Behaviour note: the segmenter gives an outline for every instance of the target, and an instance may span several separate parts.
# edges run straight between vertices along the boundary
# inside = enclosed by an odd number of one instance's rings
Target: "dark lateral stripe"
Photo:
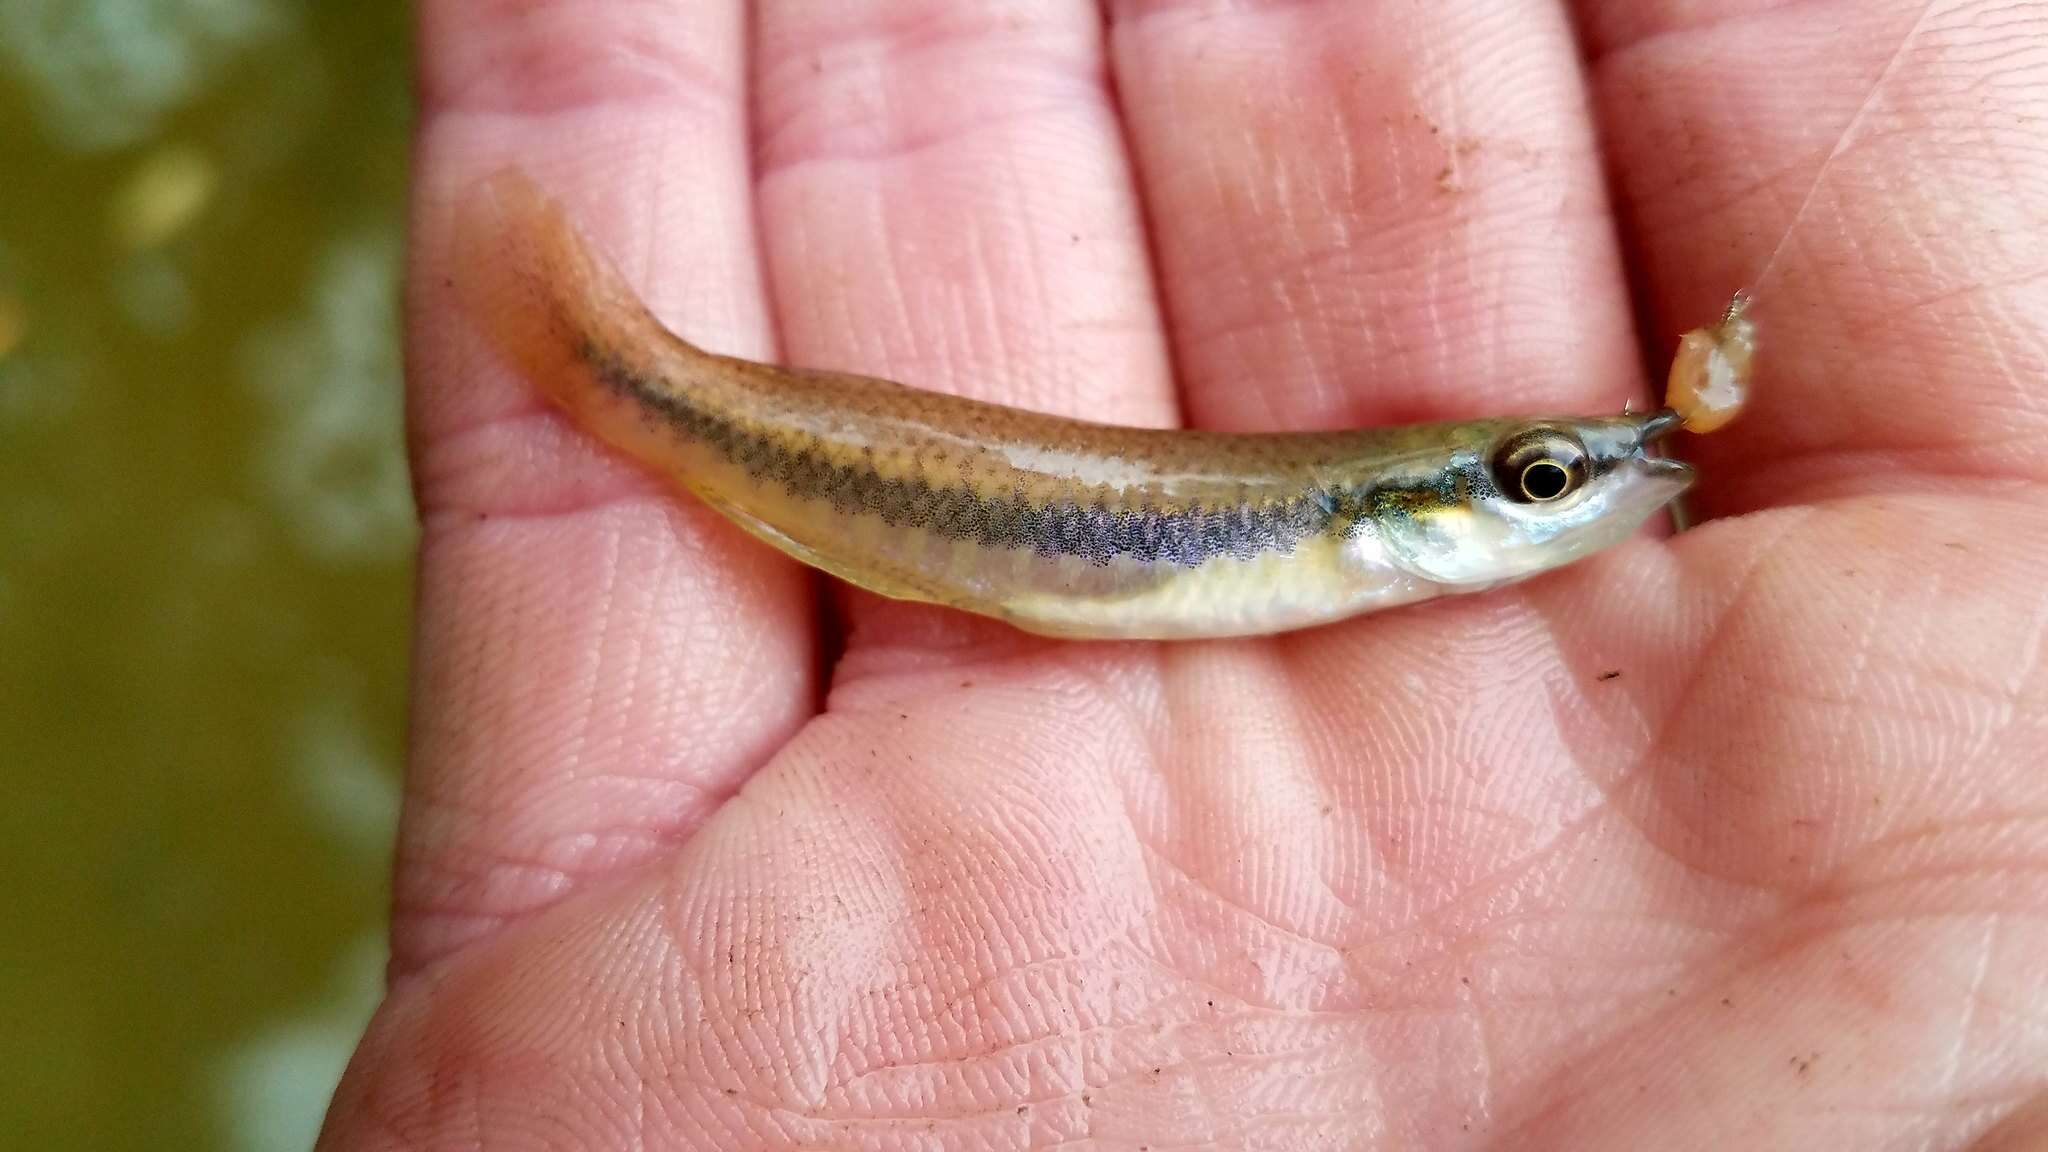
[[[1107,503],[1031,502],[1020,492],[986,495],[964,485],[933,486],[920,478],[886,478],[867,466],[837,462],[823,452],[786,446],[776,438],[754,433],[666,391],[649,387],[639,375],[602,351],[586,346],[583,354],[602,384],[660,413],[679,433],[707,444],[763,483],[780,482],[791,497],[829,502],[838,513],[876,515],[891,526],[920,528],[950,540],[971,540],[990,549],[1029,549],[1042,556],[1076,556],[1104,566],[1119,555],[1145,563],[1164,561],[1191,567],[1221,555],[1247,560],[1265,551],[1291,552],[1300,540],[1331,530],[1337,506],[1328,493],[1312,492],[1259,506],[1111,507]]]

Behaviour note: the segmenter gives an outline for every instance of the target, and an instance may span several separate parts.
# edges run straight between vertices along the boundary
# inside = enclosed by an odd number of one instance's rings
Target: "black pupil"
[[[1569,474],[1563,466],[1551,460],[1539,460],[1528,465],[1522,473],[1521,485],[1526,496],[1534,500],[1545,501],[1554,499],[1564,494],[1569,484]]]

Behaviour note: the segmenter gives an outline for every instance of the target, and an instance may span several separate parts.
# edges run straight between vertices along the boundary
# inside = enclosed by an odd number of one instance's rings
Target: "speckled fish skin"
[[[1555,567],[1623,539],[1690,483],[1689,469],[1645,453],[1646,417],[1490,420],[1317,434],[1243,435],[1105,426],[931,392],[861,376],[778,367],[706,353],[662,328],[607,262],[585,245],[561,209],[521,176],[504,173],[481,187],[463,208],[458,234],[466,297],[484,333],[586,431],[705,500],[762,539],[809,564],[885,596],[933,602],[1006,620],[1031,632],[1074,638],[1190,638],[1264,634],[1323,623],[1384,607],[1485,588]],[[1535,506],[1504,495],[1492,462],[1501,446],[1537,429],[1584,447],[1584,480],[1570,498]]]

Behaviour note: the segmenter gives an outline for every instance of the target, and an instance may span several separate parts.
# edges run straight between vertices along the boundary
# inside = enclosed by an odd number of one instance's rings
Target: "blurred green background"
[[[12,1149],[304,1149],[381,982],[383,911],[403,733],[412,521],[401,451],[397,301],[410,110],[410,11],[397,0],[0,0],[0,598],[0,1147]]]

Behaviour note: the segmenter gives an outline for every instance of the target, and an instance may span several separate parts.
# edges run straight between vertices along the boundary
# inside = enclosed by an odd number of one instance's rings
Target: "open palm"
[[[2048,502],[2048,10],[2015,3],[1390,0],[949,3],[938,0],[427,2],[410,344],[413,446],[423,518],[414,746],[396,885],[392,990],[331,1110],[324,1148],[1892,1148],[2015,1147],[2048,1133]],[[1703,321],[1765,265],[1764,372],[1750,413],[1696,449],[1698,530],[1634,544],[1528,584],[1267,640],[1200,644],[1056,644],[958,614],[852,594],[793,565],[579,437],[483,348],[453,303],[450,215],[470,181],[509,161],[558,194],[678,332],[716,351],[850,370],[1111,422],[1270,430],[1513,413],[1598,413],[1650,398],[1641,348]]]

